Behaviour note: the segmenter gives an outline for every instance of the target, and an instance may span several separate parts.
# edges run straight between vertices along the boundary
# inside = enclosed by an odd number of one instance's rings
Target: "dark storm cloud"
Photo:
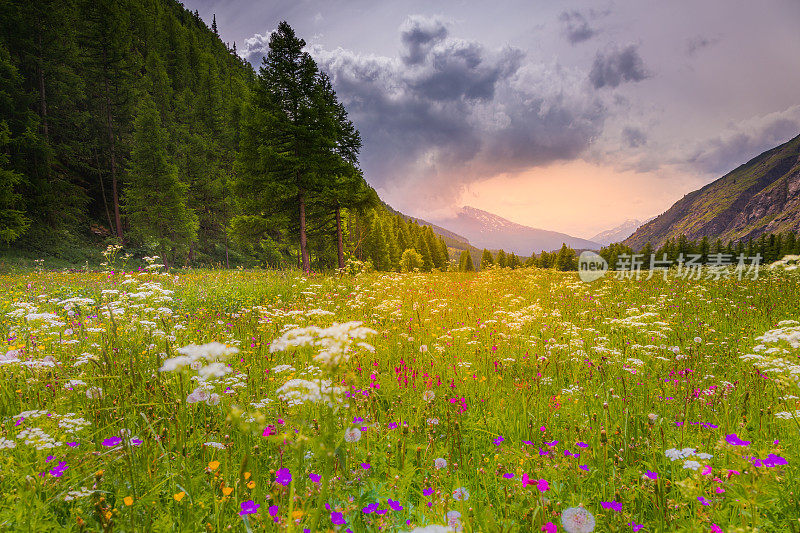
[[[622,137],[627,146],[631,148],[637,148],[643,146],[647,143],[647,137],[645,133],[639,129],[634,127],[625,127],[622,132]]]
[[[613,49],[607,53],[598,52],[589,75],[589,79],[594,88],[599,89],[603,87],[609,87],[614,88],[625,82],[637,82],[645,79],[650,76],[645,67],[636,45],[631,44],[621,49]]]
[[[563,11],[559,18],[562,24],[562,29],[565,36],[569,42],[573,45],[587,40],[597,35],[598,31],[591,27],[585,15],[578,11]]]
[[[560,68],[525,62],[523,53],[516,48],[488,49],[480,43],[450,37],[442,20],[417,17],[409,18],[401,27],[402,49],[398,58],[362,55],[344,49],[328,50],[313,46],[311,51],[323,70],[331,74],[337,93],[364,137],[362,164],[371,183],[376,186],[389,188],[401,183],[408,191],[406,199],[415,194],[451,198],[464,184],[502,172],[508,172],[577,156],[601,130],[606,110],[593,96],[579,90],[581,74]]]
[[[410,65],[418,65],[424,61],[431,48],[434,44],[443,40],[447,37],[448,31],[445,22],[438,18],[429,18],[418,16],[410,16],[403,24],[400,29],[401,33],[401,41],[405,48],[405,53],[402,58],[405,64]]]

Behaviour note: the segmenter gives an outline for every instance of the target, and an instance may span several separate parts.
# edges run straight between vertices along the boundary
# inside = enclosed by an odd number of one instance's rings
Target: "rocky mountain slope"
[[[705,237],[738,241],[757,237],[763,233],[800,232],[800,135],[791,140],[756,157],[708,185],[685,196],[664,213],[641,227],[623,243],[637,250],[648,241],[657,248],[669,238],[676,239],[682,234],[693,240]]]

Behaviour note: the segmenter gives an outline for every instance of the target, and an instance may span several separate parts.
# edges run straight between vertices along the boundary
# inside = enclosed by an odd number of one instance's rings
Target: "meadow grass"
[[[593,515],[594,531],[800,531],[800,430],[797,377],[800,373],[800,276],[786,272],[763,273],[759,280],[617,280],[611,276],[587,285],[576,274],[537,269],[496,269],[478,273],[382,274],[301,277],[297,272],[189,271],[174,273],[81,273],[31,272],[0,276],[0,531],[408,531],[429,526],[428,531],[590,531],[567,520],[579,507]]]

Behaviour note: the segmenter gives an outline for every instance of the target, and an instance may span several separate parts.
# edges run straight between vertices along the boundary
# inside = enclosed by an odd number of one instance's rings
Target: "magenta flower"
[[[527,474],[523,473],[522,478],[522,482],[523,488],[527,487],[528,485],[532,485],[536,483],[536,482],[537,481],[532,478],[530,478]]]
[[[609,502],[601,502],[601,504],[602,508],[612,510],[617,512],[621,512],[622,510],[622,504],[619,502],[615,501],[611,501]]]
[[[122,442],[122,437],[114,437],[108,438],[102,441],[102,445],[108,447],[112,447],[118,445]]]
[[[267,437],[277,433],[277,432],[274,427],[275,426],[269,425],[264,428],[262,435],[263,437]]]
[[[546,480],[542,479],[539,479],[537,483],[537,489],[541,492],[546,492],[549,488],[549,484]]]
[[[704,506],[708,506],[711,504],[703,497],[701,496],[697,498],[700,503]]]
[[[391,430],[391,429],[395,429],[399,426],[395,423],[389,423],[387,426],[387,428]]]
[[[276,482],[284,486],[288,486],[292,481],[292,477],[289,468],[280,468],[276,473]]]
[[[310,480],[314,483],[319,483],[321,480],[323,478],[319,475],[314,473],[310,473],[309,476]]]
[[[711,527],[711,532],[714,533],[724,533],[724,532],[718,525],[714,524],[712,524]]]
[[[745,441],[741,439],[735,434],[730,434],[726,435],[725,439],[727,443],[735,446],[748,446],[752,441]]]
[[[260,505],[251,500],[247,500],[240,504],[241,510],[239,513],[240,516],[243,516],[256,513]]]
[[[545,532],[546,533],[557,533],[557,526],[551,522],[547,522],[544,526],[541,527],[541,531]]]
[[[365,470],[367,470],[371,468],[371,464],[367,463],[361,463],[361,467]]]
[[[274,522],[279,522],[279,517],[277,516],[279,511],[279,506],[275,505],[268,507],[268,511],[269,515],[273,517]]]
[[[655,472],[649,470],[645,472],[644,476],[652,480],[657,480],[658,478],[658,474]]]
[[[496,437],[498,438],[493,439],[493,443],[497,446],[499,446],[505,440],[504,437],[500,436]]]

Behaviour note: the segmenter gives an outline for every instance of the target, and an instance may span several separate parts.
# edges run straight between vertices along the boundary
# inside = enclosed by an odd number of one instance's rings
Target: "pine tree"
[[[498,251],[496,258],[496,264],[501,268],[505,268],[507,265],[507,257],[505,252],[502,249]]]
[[[494,260],[491,252],[487,249],[483,249],[481,258],[480,265],[481,270],[487,269],[494,264]]]
[[[149,98],[141,104],[135,123],[134,146],[131,156],[130,182],[125,192],[124,201],[126,216],[130,223],[132,235],[144,241],[154,241],[167,264],[174,259],[177,250],[185,249],[197,233],[197,217],[186,205],[187,187],[179,181],[175,166],[169,162],[165,148],[166,138],[156,106]]]
[[[577,269],[575,251],[563,244],[557,255],[555,261],[555,269],[562,271],[568,271]]]
[[[420,230],[417,235],[417,239],[415,247],[418,251],[423,259],[423,264],[422,271],[429,272],[433,267],[433,262],[430,248],[428,245],[428,241],[425,237],[424,231]]]
[[[212,25],[212,29],[213,33],[217,36],[219,36],[218,28],[217,27],[216,16],[217,15],[213,14]]]
[[[441,252],[443,259],[443,264],[441,268],[443,271],[447,271],[450,267],[450,253],[447,245],[444,239],[440,238],[438,241]]]
[[[474,267],[472,259],[469,250],[463,250],[460,255],[459,262],[459,272],[470,272],[474,271]]]
[[[299,242],[302,268],[305,273],[310,272],[310,260],[308,252],[306,209],[310,193],[321,188],[320,180],[325,176],[325,166],[330,160],[329,122],[319,119],[320,86],[317,66],[309,54],[303,51],[305,43],[286,22],[281,22],[270,38],[269,51],[263,62],[253,94],[250,111],[243,128],[241,146],[237,163],[239,177],[237,189],[247,213],[247,221],[269,225],[269,215],[282,214],[288,216],[296,228],[292,233]],[[269,199],[269,205],[264,205],[265,199]]]
[[[650,241],[648,241],[639,252],[642,256],[641,258],[642,266],[645,270],[649,270],[650,266],[651,255],[654,253],[652,245]]]
[[[511,269],[515,269],[519,267],[520,266],[520,262],[517,256],[512,252],[509,257],[508,261],[508,265]]]

